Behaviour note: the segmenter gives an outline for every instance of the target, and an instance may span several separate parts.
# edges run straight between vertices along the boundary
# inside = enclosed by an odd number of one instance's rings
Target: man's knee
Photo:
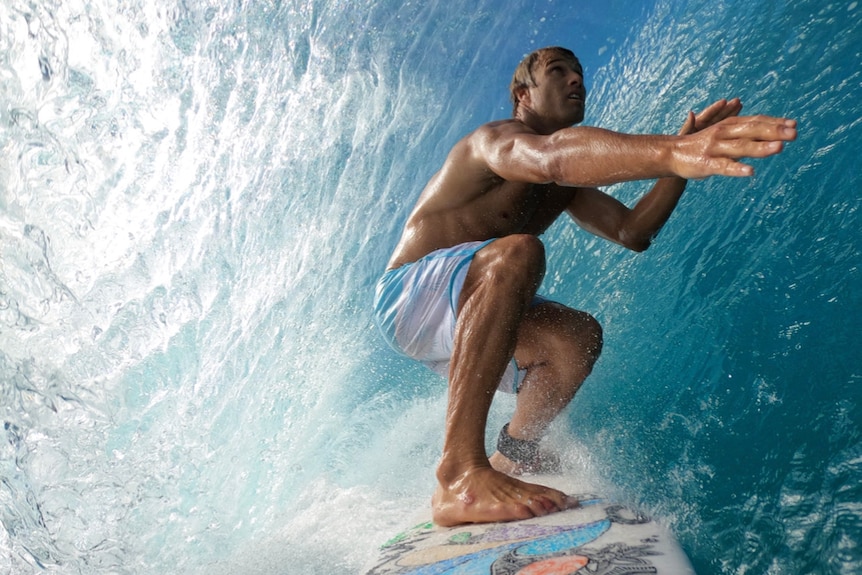
[[[592,359],[593,364],[597,360],[601,352],[603,344],[603,328],[596,318],[585,312],[578,312],[581,316],[580,322],[582,327],[580,327],[581,335],[580,340],[584,343],[585,351]]]
[[[556,331],[556,351],[557,357],[580,358],[576,361],[581,362],[580,368],[591,370],[593,365],[597,360],[601,352],[603,344],[603,330],[596,318],[586,312],[566,308],[564,315],[568,320],[560,323],[566,327]]]
[[[528,234],[516,234],[496,240],[486,248],[487,253],[482,254],[484,269],[491,279],[501,282],[511,281],[538,285],[544,275],[545,269],[545,249],[543,243],[535,236]]]
[[[566,334],[558,341],[557,355],[552,361],[557,360],[559,369],[565,374],[562,380],[572,387],[569,392],[573,396],[592,371],[601,353],[603,342],[603,330],[598,321],[591,315],[583,311],[572,310],[574,314]]]
[[[466,302],[479,293],[484,297],[491,298],[503,305],[510,305],[518,299],[526,310],[543,278],[545,270],[545,252],[543,243],[534,236],[527,234],[518,234],[501,238],[492,242],[477,252],[470,266],[460,295],[459,312]]]
[[[536,236],[529,234],[516,234],[499,239],[491,245],[498,245],[508,256],[522,260],[538,261],[544,263],[545,259],[545,247],[541,240]]]

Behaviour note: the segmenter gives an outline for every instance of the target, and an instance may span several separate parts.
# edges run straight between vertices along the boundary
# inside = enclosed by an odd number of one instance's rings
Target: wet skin
[[[516,118],[485,124],[454,145],[440,171],[433,176],[419,198],[390,261],[390,269],[415,261],[436,249],[499,237],[476,254],[467,275],[460,299],[449,377],[449,390],[443,453],[437,469],[438,485],[432,499],[433,520],[440,525],[514,520],[549,514],[578,504],[562,492],[514,478],[524,467],[495,452],[489,459],[483,447],[487,416],[495,390],[511,356],[527,374],[519,392],[509,434],[520,439],[540,439],[551,421],[566,407],[592,369],[602,347],[602,329],[590,314],[553,303],[529,307],[545,271],[545,250],[538,237],[565,211],[584,230],[635,251],[644,251],[672,213],[686,186],[686,179],[716,176],[749,177],[754,171],[739,159],[770,157],[797,136],[794,120],[764,116],[739,116],[743,104],[737,99],[719,100],[697,114],[689,113],[678,136],[644,136],[623,134],[592,127],[571,127],[583,119],[586,94],[579,62],[553,56],[534,67],[535,86],[520,89]],[[657,182],[631,209],[593,186],[656,178]]]

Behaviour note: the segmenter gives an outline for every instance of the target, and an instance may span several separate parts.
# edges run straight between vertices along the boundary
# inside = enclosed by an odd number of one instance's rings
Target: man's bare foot
[[[517,462],[510,459],[503,455],[498,451],[491,456],[489,460],[493,468],[502,473],[512,476],[520,476],[525,474],[548,473],[557,473],[561,471],[561,462],[559,456],[555,453],[548,451],[540,450],[537,455],[536,459],[528,463]]]
[[[442,526],[450,526],[466,523],[481,523],[516,520],[542,516],[577,506],[578,501],[555,489],[525,482],[508,476],[490,467],[476,467],[468,470],[458,476],[448,485],[439,485],[432,499],[432,516],[435,523]]]

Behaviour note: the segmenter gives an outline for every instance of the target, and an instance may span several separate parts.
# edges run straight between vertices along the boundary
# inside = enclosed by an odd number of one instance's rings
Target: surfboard
[[[600,575],[622,574],[693,575],[694,571],[683,550],[670,532],[654,520],[638,511],[591,493],[575,494],[581,504],[576,508],[542,517],[503,523],[473,524],[447,528],[436,526],[428,519],[398,534],[382,545],[377,563],[367,571],[367,575],[569,575],[579,574]],[[554,487],[568,493],[565,476],[532,476],[529,481]]]

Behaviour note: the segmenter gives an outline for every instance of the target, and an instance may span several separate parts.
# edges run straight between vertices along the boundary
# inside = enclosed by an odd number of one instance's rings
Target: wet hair
[[[572,51],[562,47],[554,46],[539,49],[534,51],[526,56],[518,65],[515,70],[510,86],[510,97],[513,103],[513,117],[516,115],[519,104],[518,91],[524,88],[535,87],[535,81],[533,73],[537,65],[543,64],[554,57],[561,57],[566,60],[573,61],[579,63],[578,59]]]

